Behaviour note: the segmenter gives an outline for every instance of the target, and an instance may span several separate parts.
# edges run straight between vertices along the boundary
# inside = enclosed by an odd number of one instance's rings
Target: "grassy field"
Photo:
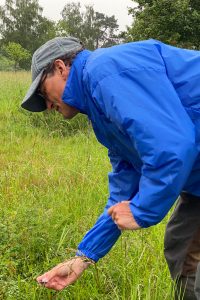
[[[1,135],[0,152],[0,299],[13,300],[55,299],[92,300],[115,300],[119,299],[128,300],[171,300],[171,283],[169,273],[163,256],[163,239],[166,219],[156,227],[136,232],[128,232],[124,233],[113,248],[111,252],[94,266],[90,267],[77,283],[60,292],[50,291],[38,286],[35,280],[37,276],[67,258],[73,256],[77,245],[81,240],[86,231],[90,229],[106,203],[108,194],[107,181],[107,174],[110,168],[106,149],[98,144],[85,118],[79,117],[70,122],[64,120],[58,115],[45,113],[33,114],[20,110],[20,103],[30,82],[30,73],[0,73],[0,131]]]

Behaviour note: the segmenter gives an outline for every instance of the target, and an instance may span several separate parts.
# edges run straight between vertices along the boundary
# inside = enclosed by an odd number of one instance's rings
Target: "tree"
[[[15,70],[16,71],[19,66],[19,63],[23,61],[27,61],[31,56],[30,52],[23,48],[20,44],[12,42],[9,42],[8,45],[4,46],[3,49],[5,53],[6,56],[14,62],[14,66]]]
[[[104,14],[94,11],[93,5],[87,5],[82,12],[80,3],[71,2],[71,3],[66,4],[61,14],[62,18],[58,24],[58,32],[62,35],[70,35],[78,37],[82,42],[83,40],[85,47],[92,50],[101,47],[105,47],[110,46],[118,42],[118,38],[117,34],[118,26],[117,21],[114,16],[109,17]]]
[[[199,0],[136,0],[137,6],[134,8],[129,9],[129,13],[133,15],[133,23],[131,27],[129,27],[126,36],[127,40],[139,40],[151,38],[155,38],[167,43],[178,46],[196,49],[200,49],[200,4]]]
[[[39,6],[38,0],[5,0],[5,5],[0,7],[0,26],[1,44],[6,44],[9,42],[13,42],[18,43],[24,48],[28,50],[31,54],[42,44],[49,39],[55,36],[54,22],[53,22],[42,16],[43,9]]]

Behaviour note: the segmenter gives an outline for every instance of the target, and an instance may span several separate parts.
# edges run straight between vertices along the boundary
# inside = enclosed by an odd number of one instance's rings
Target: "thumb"
[[[113,211],[113,206],[109,208],[107,212],[108,212],[109,215],[112,215]]]

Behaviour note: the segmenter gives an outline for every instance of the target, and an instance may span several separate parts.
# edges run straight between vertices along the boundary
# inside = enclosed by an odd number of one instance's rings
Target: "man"
[[[32,84],[22,104],[23,108],[32,111],[39,111],[55,109],[68,119],[72,118],[78,113],[87,114],[93,126],[94,131],[100,143],[109,149],[108,153],[113,169],[109,176],[110,195],[104,211],[91,230],[87,233],[78,247],[77,256],[69,261],[60,264],[37,279],[39,283],[56,290],[60,290],[74,282],[90,264],[96,262],[109,251],[120,235],[122,230],[134,230],[151,226],[160,222],[180,195],[178,204],[167,227],[165,241],[165,254],[172,277],[177,282],[177,298],[180,291],[186,299],[200,299],[199,293],[200,285],[200,216],[200,73],[200,52],[196,51],[175,48],[154,40],[136,42],[116,46],[105,49],[99,49],[92,52],[84,49],[82,45],[77,39],[70,37],[53,39],[42,46],[34,53],[32,63]]]

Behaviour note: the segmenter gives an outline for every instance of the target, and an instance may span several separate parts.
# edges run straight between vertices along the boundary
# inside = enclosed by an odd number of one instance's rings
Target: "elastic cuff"
[[[85,249],[78,249],[76,253],[76,256],[85,256],[90,259],[91,259],[96,263],[99,259],[99,258],[96,254],[92,253],[89,251]]]

